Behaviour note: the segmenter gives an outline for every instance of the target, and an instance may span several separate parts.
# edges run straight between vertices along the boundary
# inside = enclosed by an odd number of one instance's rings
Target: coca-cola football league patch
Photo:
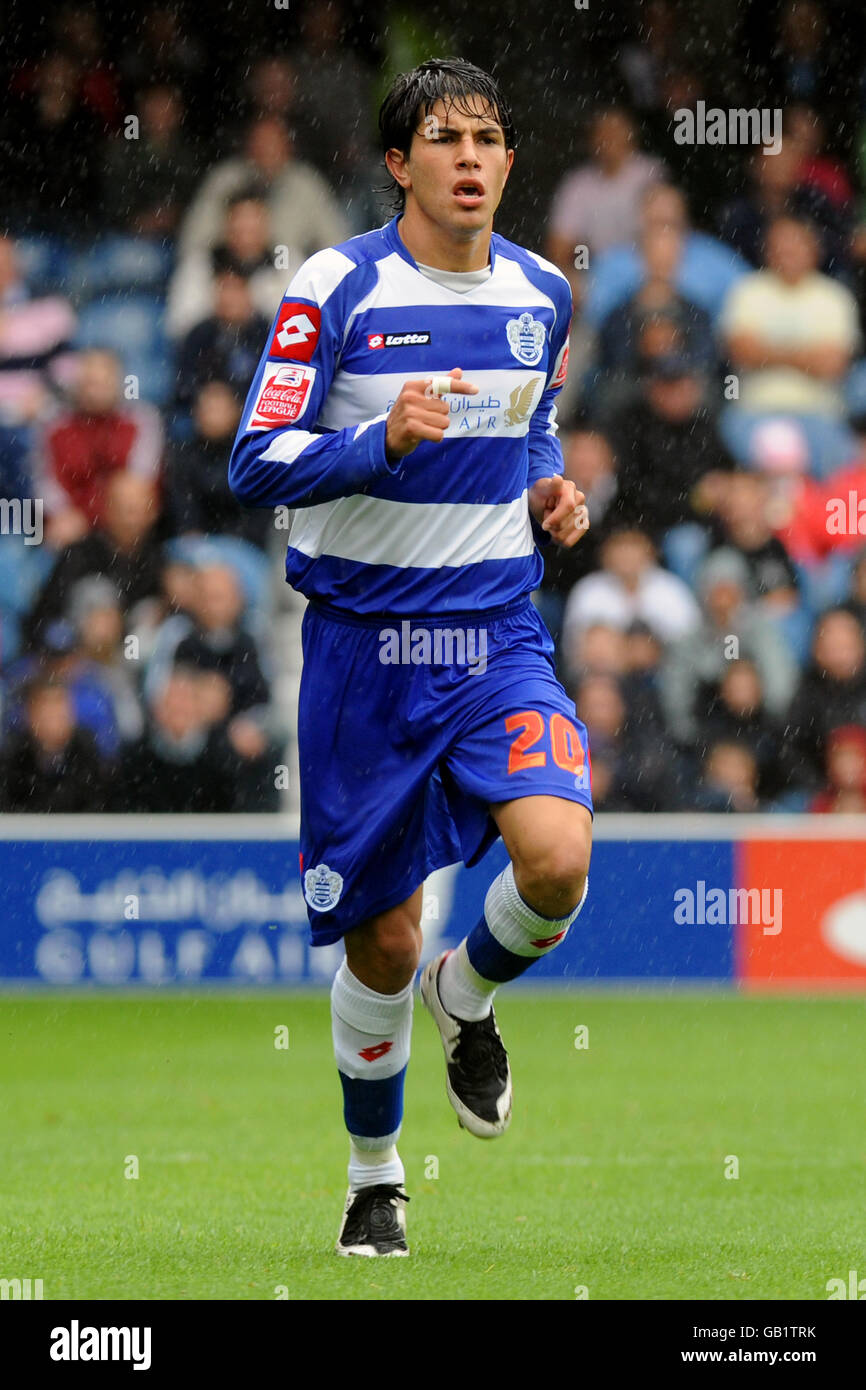
[[[303,414],[317,370],[313,367],[300,365],[282,366],[266,363],[258,394],[254,403],[247,428],[265,430],[291,425]]]

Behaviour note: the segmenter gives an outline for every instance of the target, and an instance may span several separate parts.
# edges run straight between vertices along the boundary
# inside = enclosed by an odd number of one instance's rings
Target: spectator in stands
[[[777,39],[769,57],[774,98],[786,106],[792,102],[811,102],[822,108],[830,104],[836,95],[834,78],[838,68],[828,44],[828,29],[824,8],[813,0],[791,0],[780,9]]]
[[[158,514],[156,486],[152,481],[121,470],[107,481],[101,524],[88,534],[61,551],[37,599],[27,625],[31,645],[37,645],[48,625],[64,615],[71,591],[76,584],[89,577],[100,576],[108,580],[116,593],[128,627],[155,621],[162,608],[161,545],[154,530]]]
[[[575,272],[575,247],[588,247],[590,259],[619,244],[632,245],[637,241],[641,197],[650,185],[661,180],[664,171],[658,161],[638,151],[634,121],[622,107],[607,107],[596,112],[589,129],[590,161],[564,176],[555,192],[548,225],[547,255],[571,280],[576,302],[582,295],[583,275]]]
[[[226,721],[232,697],[226,679],[215,672],[205,672],[180,664],[172,669],[152,702],[148,723],[143,737],[125,752],[115,784],[113,807],[118,810],[158,812],[248,812],[277,810],[279,801],[273,771],[276,751],[255,721],[243,716]]]
[[[761,808],[758,793],[758,769],[756,757],[748,746],[740,742],[718,741],[708,750],[703,761],[701,778],[694,800],[694,809],[711,813],[737,812],[742,813],[757,813]]]
[[[24,712],[23,728],[7,735],[0,748],[0,809],[5,812],[37,813],[98,812],[103,810],[107,791],[106,771],[92,735],[77,723],[70,694],[62,682],[39,676],[29,683],[23,696]]]
[[[850,590],[846,600],[845,605],[857,619],[866,633],[866,548],[862,548],[854,558],[850,579]]]
[[[297,63],[298,116],[296,127],[300,155],[318,168],[334,188],[354,234],[380,224],[390,216],[384,203],[373,194],[374,185],[381,182],[379,156],[370,139],[372,95],[371,72],[358,55],[357,45],[346,43],[347,14],[342,0],[311,0],[301,11],[301,43],[294,55]]]
[[[554,545],[544,547],[544,574],[540,588],[535,595],[536,604],[555,640],[559,639],[564,603],[575,583],[597,567],[599,543],[608,529],[605,520],[617,488],[614,458],[607,438],[595,428],[583,425],[561,436],[563,455],[563,474],[585,494],[591,520],[591,527],[578,546],[568,549]]]
[[[118,471],[127,471],[150,482],[158,478],[162,460],[163,432],[159,411],[144,402],[124,400],[120,362],[113,352],[103,349],[82,351],[71,406],[44,427],[43,435],[36,445],[35,467],[46,514],[46,537],[57,549],[85,536],[102,518],[107,482]]]
[[[772,799],[781,788],[778,769],[778,751],[781,739],[781,726],[765,709],[761,679],[755,663],[744,658],[730,662],[712,694],[704,717],[700,720],[699,745],[705,757],[715,745],[733,743],[747,747],[754,756],[758,772],[758,791],[763,802]]]
[[[690,226],[686,201],[681,190],[668,183],[656,183],[649,186],[641,198],[639,243],[633,246],[617,245],[592,260],[588,274],[584,315],[591,326],[598,327],[610,313],[638,291],[646,276],[641,247],[656,232],[669,229],[680,234],[680,253],[673,276],[673,286],[686,301],[700,307],[715,323],[731,286],[750,268],[728,245]]]
[[[156,4],[146,7],[134,32],[134,39],[124,49],[119,64],[125,83],[133,90],[140,90],[155,79],[185,92],[199,93],[200,85],[213,85],[213,74],[207,63],[199,41],[192,32],[186,15],[182,22],[180,13],[172,6]],[[202,133],[213,129],[213,108],[211,103],[192,100],[188,117],[197,122]]]
[[[211,248],[192,250],[181,257],[170,283],[166,315],[166,328],[171,336],[177,337],[209,322],[218,314],[218,279],[227,272],[246,280],[250,299],[255,312],[266,319],[268,326],[295,271],[303,258],[295,248],[289,248],[288,257],[276,261],[267,202],[250,188],[230,196],[226,212],[223,242]],[[225,309],[225,294],[223,286],[223,313]]]
[[[103,199],[113,226],[132,234],[149,237],[174,237],[182,211],[189,202],[198,174],[199,162],[183,131],[184,110],[180,90],[166,83],[157,81],[139,92],[134,106],[140,126],[134,136],[129,135],[126,128],[106,142],[103,154]]]
[[[622,628],[601,622],[594,622],[573,632],[571,640],[564,652],[566,660],[566,677],[576,679],[593,674],[609,675],[623,681],[628,670],[628,637]]]
[[[212,381],[227,383],[243,400],[255,373],[271,319],[255,309],[250,290],[250,275],[242,263],[225,250],[219,255],[214,254],[213,295],[213,313],[191,329],[179,347],[177,365],[177,403],[187,409],[201,386]]]
[[[811,625],[811,620],[801,601],[799,576],[785,548],[770,524],[770,491],[766,476],[758,472],[734,471],[728,475],[720,499],[718,511],[721,524],[721,545],[739,553],[747,563],[751,590],[758,604],[777,626],[799,661],[804,662],[807,656]]]
[[[245,712],[256,718],[266,718],[269,692],[256,643],[244,626],[244,602],[237,576],[227,565],[207,564],[196,572],[190,597],[190,617],[172,624],[171,643],[159,644],[147,676],[146,692],[154,692],[162,684],[167,668],[179,662],[204,672],[214,672],[224,677],[229,684],[231,695],[230,714]]]
[[[798,569],[805,606],[814,614],[842,600],[847,592],[850,574],[850,557],[863,541],[857,527],[851,528],[849,496],[866,499],[866,458],[862,455],[820,481],[807,473],[810,463],[808,442],[801,426],[794,420],[772,418],[760,421],[751,432],[750,461],[763,475],[767,490],[766,515],[772,530]],[[852,422],[862,435],[866,430],[866,418],[855,417]],[[842,524],[837,524],[840,509],[843,514]]]
[[[735,199],[725,207],[721,215],[719,229],[721,237],[757,270],[763,265],[768,234],[773,223],[785,217],[804,222],[815,227],[815,264],[832,276],[844,275],[849,265],[852,224],[849,213],[831,200],[816,184],[801,182],[802,146],[795,140],[788,140],[783,137],[781,148],[776,155],[767,155],[759,148],[751,158],[751,190],[746,196]]]
[[[839,160],[825,152],[826,123],[819,111],[806,103],[798,103],[787,108],[784,115],[784,138],[794,144],[801,160],[797,170],[797,184],[816,188],[845,215],[850,213],[854,192],[848,172]]]
[[[676,809],[678,801],[681,770],[675,750],[658,738],[656,729],[640,725],[636,717],[630,717],[621,685],[614,677],[601,674],[584,676],[572,694],[588,730],[592,755],[593,797],[595,802],[597,759],[602,761],[602,809],[656,811]]]
[[[4,126],[4,211],[12,228],[29,233],[56,233],[59,216],[68,235],[83,236],[98,229],[100,208],[99,153],[107,126],[82,97],[80,75],[72,58],[58,50],[48,53],[37,66],[31,91],[20,94],[8,104]]]
[[[686,747],[694,743],[714,689],[724,677],[728,661],[740,656],[752,660],[760,676],[769,715],[779,718],[788,706],[797,684],[797,667],[790,650],[769,618],[752,601],[748,567],[742,556],[731,550],[718,550],[703,564],[698,582],[704,617],[702,626],[673,644],[666,655],[661,680],[661,695],[667,725],[680,746]]]
[[[99,15],[90,4],[68,3],[60,7],[53,16],[53,36],[58,49],[72,60],[78,73],[82,100],[109,129],[117,126],[122,110],[119,86],[113,61],[107,59],[105,39]]]
[[[49,625],[42,636],[41,646],[9,667],[5,682],[7,698],[4,709],[4,727],[12,733],[22,728],[25,712],[23,698],[28,682],[33,678],[43,676],[62,683],[72,698],[76,722],[92,734],[102,756],[108,760],[113,759],[119,747],[120,737],[111,691],[103,681],[102,671],[86,657],[78,631],[71,621],[61,619]]]
[[[824,789],[815,796],[808,806],[808,810],[813,813],[862,814],[866,809],[866,729],[855,724],[832,730],[827,737],[826,756],[826,780]]]
[[[183,440],[173,446],[166,469],[166,527],[170,535],[204,534],[237,536],[265,550],[273,532],[274,514],[266,509],[243,508],[236,500],[228,485],[228,460],[240,417],[241,403],[231,387],[222,381],[213,380],[201,386],[196,394],[193,411],[195,429],[192,438]]]
[[[195,671],[179,668],[170,674],[153,704],[145,734],[124,753],[114,785],[112,808],[116,810],[160,813],[227,812],[235,811],[235,775],[237,762],[222,724],[216,724],[208,717],[199,676]]]
[[[274,118],[290,131],[294,131],[299,124],[298,97],[299,72],[296,58],[286,54],[267,51],[252,60],[240,93],[239,110],[234,113],[233,124],[227,132],[224,145],[228,147],[241,144],[245,133],[253,123],[261,119]],[[307,158],[306,150],[301,152]]]
[[[59,294],[32,299],[21,275],[15,243],[10,237],[0,236],[0,497],[13,498],[33,495],[29,464],[33,424],[48,407],[51,392],[69,380],[73,359],[70,347],[76,328],[76,317],[69,302]]]
[[[866,637],[863,629],[853,614],[839,607],[825,613],[817,623],[812,648],[812,660],[788,709],[782,756],[789,785],[817,790],[822,778],[830,733],[834,728],[854,724],[866,728]]]
[[[627,631],[636,620],[644,622],[663,644],[674,641],[697,629],[701,620],[700,608],[684,582],[658,565],[653,543],[645,533],[633,529],[616,531],[606,538],[601,547],[601,569],[579,580],[567,600],[563,623],[563,641],[568,648],[582,628],[595,623],[603,623]]]
[[[128,655],[124,648],[124,616],[119,595],[109,580],[94,574],[77,582],[69,594],[67,610],[70,621],[76,629],[82,658],[98,676],[98,680],[112,701],[115,723],[121,744],[129,743],[142,735],[143,717],[136,674],[140,665],[134,647]]]
[[[321,174],[309,165],[294,157],[293,142],[284,124],[273,116],[252,121],[247,133],[243,153],[216,164],[205,177],[183,222],[180,235],[180,253],[185,256],[194,251],[207,251],[221,239],[228,202],[233,195],[252,186],[265,188],[274,245],[287,247],[302,260],[320,249],[341,242],[348,234],[347,222],[331,190]]]
[[[838,416],[844,411],[841,386],[860,341],[856,301],[846,288],[818,271],[818,242],[809,224],[784,215],[771,222],[767,231],[766,268],[744,278],[733,288],[723,313],[723,331],[731,361],[740,378],[738,408],[766,413],[786,412]]]
[[[617,462],[618,494],[611,508],[610,521],[645,529],[659,546],[667,532],[683,523],[698,521],[692,502],[693,490],[706,472],[725,468],[727,460],[706,404],[706,380],[694,362],[683,354],[650,359],[643,365],[640,397],[611,421],[607,430]]]
[[[718,366],[710,316],[676,290],[674,282],[683,251],[683,236],[678,229],[668,226],[653,226],[642,233],[641,242],[643,281],[631,296],[604,319],[599,330],[598,362],[602,371],[636,375],[641,360],[678,352],[687,354],[703,370],[709,371]]]

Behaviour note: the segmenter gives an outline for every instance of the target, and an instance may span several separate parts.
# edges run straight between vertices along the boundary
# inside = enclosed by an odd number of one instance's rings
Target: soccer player
[[[445,1052],[447,1094],[463,1128],[482,1139],[502,1135],[511,1117],[512,1077],[492,1006],[494,992],[560,943],[586,901],[592,818],[586,730],[554,673],[551,639],[530,598],[543,570],[541,544],[575,545],[589,525],[584,496],[563,476],[553,402],[565,379],[572,303],[568,281],[550,262],[492,232],[492,221],[513,164],[515,138],[510,112],[493,78],[467,61],[431,60],[396,79],[379,112],[382,144],[399,211],[386,225],[313,255],[293,277],[277,314],[248,397],[230,462],[230,485],[242,504],[291,508],[286,569],[287,581],[307,597],[298,726],[301,790],[300,867],[314,945],[344,940],[345,956],[331,987],[333,1037],[350,1145],[348,1197],[336,1248],[340,1255],[407,1256],[404,1173],[398,1150],[421,933],[422,884],[433,870],[456,862],[477,863],[501,834],[511,860],[486,894],[483,915],[453,951],[441,953],[422,971],[421,996],[439,1031]]]

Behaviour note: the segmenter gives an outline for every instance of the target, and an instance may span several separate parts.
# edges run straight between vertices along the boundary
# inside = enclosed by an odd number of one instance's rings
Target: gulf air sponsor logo
[[[268,363],[265,367],[258,394],[251,412],[248,428],[266,430],[289,425],[298,419],[305,410],[316,373],[316,368],[304,366],[280,366]]]
[[[377,1044],[368,1046],[360,1050],[358,1055],[365,1060],[372,1063],[387,1054],[393,1047],[393,1041],[387,1040]]]
[[[309,362],[317,345],[321,324],[321,311],[318,307],[295,301],[287,301],[281,305],[268,355],[272,357]]]
[[[431,344],[431,335],[429,331],[406,331],[391,333],[375,333],[367,335],[367,343],[368,349],[373,350]]]

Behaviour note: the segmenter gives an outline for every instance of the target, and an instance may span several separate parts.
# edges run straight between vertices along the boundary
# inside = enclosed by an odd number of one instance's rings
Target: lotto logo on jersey
[[[316,372],[316,368],[303,366],[289,366],[281,367],[268,364],[265,369],[257,397],[251,413],[248,428],[266,430],[289,425],[299,418],[306,407]]]
[[[431,334],[427,331],[414,331],[383,334],[379,333],[367,335],[368,349],[378,349],[391,348],[415,345],[428,345],[431,341]]]
[[[317,343],[321,324],[321,311],[318,307],[297,302],[286,302],[281,306],[273,338],[268,353],[269,357],[289,358],[293,360],[310,361]]]

